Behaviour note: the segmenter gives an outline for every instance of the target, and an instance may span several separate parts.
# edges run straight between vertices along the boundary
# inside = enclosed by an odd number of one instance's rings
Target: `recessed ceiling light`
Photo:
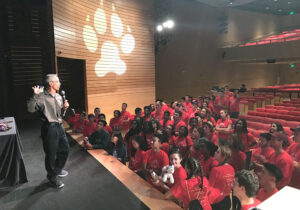
[[[231,5],[234,3],[232,2],[228,3]]]
[[[292,2],[288,2],[288,4],[292,4]]]
[[[282,9],[278,9],[278,12],[282,12]]]
[[[274,0],[274,2],[277,2],[279,0]]]
[[[267,7],[264,9],[268,10],[271,8]]]

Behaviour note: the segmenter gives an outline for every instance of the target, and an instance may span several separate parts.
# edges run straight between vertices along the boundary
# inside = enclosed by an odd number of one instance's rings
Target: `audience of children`
[[[226,90],[214,100],[214,96],[204,98],[200,97],[193,99],[188,95],[181,99],[180,103],[173,101],[169,107],[161,100],[157,100],[155,105],[144,106],[144,113],[138,106],[133,116],[128,112],[126,103],[122,103],[122,112],[116,109],[108,127],[104,114],[100,112],[100,108],[96,107],[93,114],[88,114],[88,120],[85,119],[85,112],[81,113],[80,117],[72,116],[72,121],[73,132],[82,132],[84,136],[85,149],[104,149],[113,156],[124,164],[129,160],[128,167],[162,192],[166,192],[165,199],[176,199],[182,202],[185,209],[192,205],[200,205],[204,209],[242,209],[246,210],[256,206],[285,186],[289,184],[300,189],[300,127],[294,130],[293,140],[285,133],[281,124],[277,122],[271,123],[270,133],[261,133],[258,140],[248,132],[247,123],[244,119],[238,119],[233,127],[231,117],[238,117],[238,110],[237,106],[239,99],[237,93],[230,93]],[[174,183],[164,182],[160,179],[154,179],[151,175],[154,171],[157,177],[161,176],[162,168],[170,164],[174,167]],[[244,170],[247,168],[246,160],[251,161],[250,167],[255,171]]]

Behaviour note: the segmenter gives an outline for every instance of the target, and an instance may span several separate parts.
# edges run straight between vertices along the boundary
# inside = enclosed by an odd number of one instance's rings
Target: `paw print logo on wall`
[[[111,41],[105,41],[101,46],[100,54],[100,58],[95,65],[95,72],[98,77],[104,77],[107,73],[112,72],[118,75],[123,75],[126,71],[126,63],[120,58],[120,54],[118,45]],[[99,42],[97,36],[103,36],[108,33],[107,28],[107,17],[106,13],[102,8],[98,8],[94,14],[94,19],[93,26],[85,25],[83,29],[83,39],[86,46],[89,51],[93,53],[97,52]],[[131,30],[128,24],[124,33],[124,27],[121,19],[118,14],[115,13],[115,7],[112,3],[112,13],[110,18],[111,26],[110,30],[111,30],[113,36],[120,39],[120,46],[122,53],[126,55],[130,54],[133,50],[135,46],[135,39],[131,34]],[[89,15],[87,15],[85,20],[89,23],[90,19]],[[103,1],[101,1],[101,6],[103,6]]]

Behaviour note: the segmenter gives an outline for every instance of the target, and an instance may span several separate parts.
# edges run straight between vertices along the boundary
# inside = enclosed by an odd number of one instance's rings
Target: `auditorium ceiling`
[[[211,6],[224,7],[230,7],[245,10],[264,13],[276,15],[291,15],[295,14],[300,13],[300,0],[196,0],[196,1],[211,5]]]

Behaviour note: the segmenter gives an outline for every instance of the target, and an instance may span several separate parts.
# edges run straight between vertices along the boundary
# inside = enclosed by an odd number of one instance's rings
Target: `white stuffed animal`
[[[162,169],[162,176],[161,174],[162,180],[163,182],[167,182],[168,178],[169,179],[171,184],[175,183],[174,182],[173,174],[175,170],[173,165],[169,166],[171,165],[166,165],[168,166],[164,166]]]

